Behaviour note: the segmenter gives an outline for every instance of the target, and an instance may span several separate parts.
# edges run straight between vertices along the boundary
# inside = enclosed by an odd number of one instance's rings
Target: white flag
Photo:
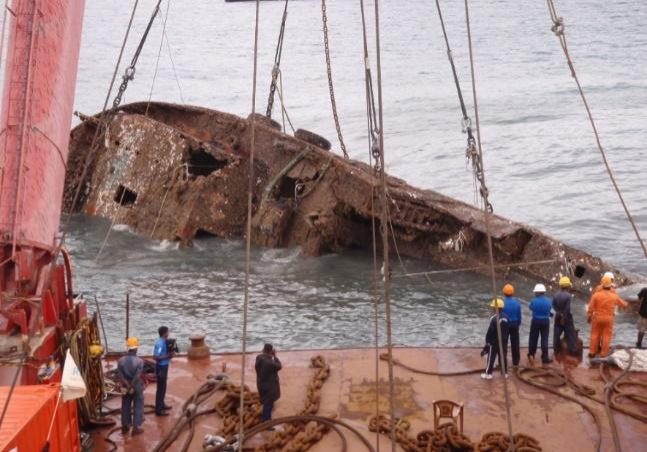
[[[63,401],[65,402],[83,397],[86,395],[86,385],[80,372],[68,348],[64,367],[61,384],[63,395]]]

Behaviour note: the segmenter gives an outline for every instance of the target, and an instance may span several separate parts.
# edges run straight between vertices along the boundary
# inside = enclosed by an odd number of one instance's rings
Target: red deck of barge
[[[375,413],[375,349],[345,349],[339,350],[280,351],[283,369],[280,373],[282,396],[275,406],[274,418],[297,414],[304,404],[306,386],[313,372],[309,367],[310,357],[321,354],[331,366],[331,374],[322,391],[320,415],[336,417],[353,425],[375,445],[376,435],[368,431],[368,419]],[[411,434],[433,427],[432,401],[442,399],[448,399],[464,403],[465,417],[464,432],[474,441],[478,441],[484,433],[494,431],[507,432],[502,376],[498,375],[491,381],[482,380],[478,374],[448,377],[424,375],[395,367],[396,415],[404,416],[411,422]],[[530,434],[539,440],[544,451],[593,451],[596,447],[598,431],[591,416],[579,405],[532,386],[511,375],[509,381],[514,432]],[[232,382],[240,383],[240,354],[215,354],[209,360],[190,361],[183,357],[174,358],[169,375],[167,402],[174,406],[169,417],[146,416],[143,435],[132,437],[116,432],[111,437],[119,446],[121,451],[151,451],[181,414],[181,405],[206,379],[206,375],[221,373],[224,365]],[[483,364],[477,348],[398,348],[394,350],[394,358],[413,367],[431,371],[448,372],[480,368]],[[640,450],[647,436],[647,424],[616,411],[614,415],[625,450]],[[591,368],[586,361],[568,372],[579,383],[594,387],[601,398],[604,385],[596,368]],[[205,433],[217,433],[221,420],[216,414],[200,418],[190,450],[200,450]],[[603,405],[582,397],[577,397],[598,414],[601,421],[602,451],[613,450],[613,442]],[[388,414],[388,365],[380,360],[380,410]],[[329,433],[310,450],[317,452],[340,450],[341,442],[335,434]],[[246,384],[255,389],[254,355],[250,354],[247,359]],[[94,432],[96,451],[110,450],[110,446],[103,439],[107,430]],[[146,404],[154,403],[155,386],[150,384],[145,393]],[[349,451],[367,450],[349,434]],[[380,449],[391,450],[389,439],[381,434]],[[635,373],[629,377],[647,383],[647,375]],[[109,408],[119,407],[119,398],[107,402]],[[182,435],[171,450],[180,449]]]

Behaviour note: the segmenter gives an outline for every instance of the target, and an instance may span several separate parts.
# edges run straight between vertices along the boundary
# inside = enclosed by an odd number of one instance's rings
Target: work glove
[[[481,351],[480,354],[481,357],[485,356],[488,352],[488,347],[486,344]]]

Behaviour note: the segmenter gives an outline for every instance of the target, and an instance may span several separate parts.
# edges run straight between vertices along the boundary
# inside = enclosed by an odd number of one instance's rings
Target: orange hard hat
[[[511,284],[507,283],[503,288],[503,294],[509,296],[513,295],[514,293],[514,288]]]
[[[613,284],[613,278],[607,275],[604,275],[602,278],[601,283],[604,289],[605,288],[611,288]]]

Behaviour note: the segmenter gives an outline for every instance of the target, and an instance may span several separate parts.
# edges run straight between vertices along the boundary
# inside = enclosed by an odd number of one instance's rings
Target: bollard
[[[196,332],[190,335],[189,337],[191,344],[187,352],[188,359],[193,360],[209,358],[210,354],[209,347],[205,343],[205,334]]]

